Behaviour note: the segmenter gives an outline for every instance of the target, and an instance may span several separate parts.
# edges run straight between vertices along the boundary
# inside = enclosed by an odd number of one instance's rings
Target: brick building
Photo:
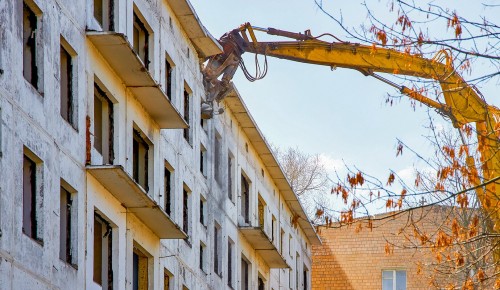
[[[446,221],[454,207],[434,207],[421,209],[391,217],[392,213],[373,216],[373,230],[369,230],[367,219],[360,219],[349,226],[335,227],[320,227],[319,232],[323,245],[313,246],[312,289],[316,290],[351,289],[377,289],[390,290],[423,289],[440,289],[436,285],[443,287],[451,282],[457,283],[460,287],[465,278],[457,276],[447,276],[448,274],[434,272],[436,260],[435,255],[429,248],[422,248],[417,241],[418,247],[412,247],[412,243],[404,237],[412,235],[413,229],[411,221],[417,224],[418,229],[427,233],[433,240],[438,226],[446,230],[450,226]],[[491,289],[493,281],[486,281],[476,289]],[[462,271],[464,275],[474,276],[474,270],[470,269],[466,271]]]

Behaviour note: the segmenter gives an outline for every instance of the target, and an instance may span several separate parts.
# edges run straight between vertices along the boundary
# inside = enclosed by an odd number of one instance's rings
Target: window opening
[[[283,229],[281,229],[280,234],[280,254],[283,255],[284,241],[284,239],[285,233]]]
[[[94,233],[93,278],[94,282],[102,286],[103,289],[113,290],[113,276],[112,255],[113,249],[112,242],[113,234],[111,225],[97,213],[94,213]]]
[[[104,31],[114,31],[114,0],[94,0],[94,17]]]
[[[241,212],[243,216],[245,224],[249,224],[249,201],[250,199],[249,194],[250,196],[249,189],[249,182],[246,177],[242,174],[241,177]]]
[[[172,173],[166,166],[164,169],[165,195],[165,212],[169,215],[171,215],[172,206],[171,201],[172,203]]]
[[[133,14],[133,46],[134,50],[138,55],[145,65],[146,69],[149,69],[149,33],[146,27],[135,12]]]
[[[134,247],[133,254],[133,290],[148,290],[148,260],[147,256],[140,251]]]
[[[200,217],[199,222],[203,225],[205,226],[205,203],[206,201],[202,198],[200,198],[200,204],[199,213]]]
[[[207,177],[207,151],[203,145],[201,143],[200,145],[200,167],[200,171],[204,177]]]
[[[184,88],[184,116],[183,114],[184,119],[188,125],[188,126],[192,125],[190,123],[190,114],[191,98],[190,94],[186,88]],[[184,139],[190,144],[191,144],[191,142],[190,135],[191,135],[190,131],[190,127],[186,128],[185,128],[183,132]]]
[[[259,194],[258,203],[258,216],[259,226],[263,232],[264,230],[265,232],[264,226],[265,228],[265,204],[260,195]]]
[[[308,290],[308,270],[306,266],[304,264],[303,269],[303,290]]]
[[[200,241],[200,245],[199,262],[199,267],[204,273],[205,271],[205,266],[204,268],[205,261],[205,257],[204,257],[206,253],[205,254],[205,250],[206,246],[202,243]]]
[[[172,81],[173,69],[174,68],[173,66],[167,57],[165,60],[165,84],[166,94],[169,100],[173,99],[172,98],[172,85],[173,85]]]
[[[223,275],[222,274],[221,268],[221,248],[222,244],[221,227],[216,223],[215,222],[214,231],[214,272],[219,276]]]
[[[228,197],[232,202],[233,200],[233,186],[234,174],[233,176],[234,168],[233,170],[234,164],[234,160],[230,152],[228,155],[227,174],[227,187]]]
[[[136,182],[147,192],[149,191],[148,182],[148,173],[149,149],[149,144],[145,141],[140,132],[134,129],[133,132],[133,177]]]
[[[37,209],[40,208],[37,206],[38,200],[38,193],[37,188],[38,184],[37,179],[37,165],[35,162],[25,155],[24,154],[23,165],[23,231],[26,235],[38,241],[42,241],[38,231],[38,216],[39,214]]]
[[[223,184],[222,182],[221,173],[221,157],[222,159],[221,152],[221,145],[222,147],[221,137],[216,134],[215,138],[214,151],[214,174],[215,180],[219,186]]]
[[[73,83],[73,62],[72,57],[68,51],[62,46],[60,48],[60,112],[62,117],[74,127],[75,127],[74,112],[74,104]]]
[[[183,230],[187,235],[189,232],[189,205],[188,207],[189,199],[189,192],[185,187],[183,190]]]
[[[300,281],[299,276],[300,278],[299,271],[299,266],[300,256],[298,252],[296,253],[296,257],[295,264],[296,262],[295,269],[295,275],[296,289],[299,289],[299,283]]]
[[[103,164],[113,164],[114,158],[114,117],[113,104],[109,99],[104,91],[94,82],[94,148],[103,156]]]
[[[258,281],[258,290],[264,290],[265,288],[265,284],[262,278],[262,276],[261,278],[259,274]]]
[[[227,279],[228,286],[233,287],[233,250],[234,244],[228,237],[227,259],[228,258],[227,269],[228,281]]]
[[[170,290],[171,279],[173,278],[171,274],[165,269],[164,274],[164,290]]]
[[[59,255],[60,259],[68,263],[74,264],[72,254],[72,250],[73,246],[72,241],[73,235],[72,237],[73,208],[72,210],[73,203],[73,199],[70,192],[65,189],[66,188],[61,187],[60,190],[60,247],[60,251]]]
[[[23,73],[24,77],[35,89],[39,89],[38,83],[39,79],[37,61],[37,51],[38,23],[38,18],[34,12],[30,8],[26,3],[23,3]]]
[[[404,270],[383,270],[382,273],[382,289],[385,290],[406,290],[406,271]]]
[[[241,289],[244,290],[249,290],[249,264],[243,257],[241,260]]]
[[[274,244],[275,239],[276,223],[276,218],[273,214],[272,216],[271,231],[271,239]]]

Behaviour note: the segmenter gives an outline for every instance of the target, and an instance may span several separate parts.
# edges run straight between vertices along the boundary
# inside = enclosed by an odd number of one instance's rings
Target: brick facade
[[[434,255],[430,249],[415,249],[396,247],[390,247],[392,254],[386,254],[387,241],[395,245],[409,245],[409,241],[405,239],[402,229],[406,227],[405,232],[412,231],[413,227],[407,226],[411,219],[418,220],[419,228],[424,230],[428,233],[436,233],[436,222],[444,221],[446,209],[441,207],[435,207],[428,210],[418,210],[412,214],[404,213],[395,218],[378,219],[389,216],[385,215],[376,216],[377,221],[373,221],[373,230],[367,229],[367,220],[361,219],[350,226],[343,226],[339,228],[334,225],[328,228],[321,226],[319,231],[322,241],[322,245],[313,247],[312,284],[312,290],[351,289],[382,289],[382,270],[405,270],[407,279],[406,289],[436,289],[430,282],[433,275],[434,266],[424,266],[436,262]],[[443,286],[457,278],[447,281],[445,276],[436,277],[437,281]],[[421,273],[417,274],[419,262],[422,266]],[[363,225],[359,231],[359,223]]]

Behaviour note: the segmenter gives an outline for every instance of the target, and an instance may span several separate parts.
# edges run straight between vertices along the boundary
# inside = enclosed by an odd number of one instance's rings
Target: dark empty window
[[[262,278],[259,275],[258,280],[258,290],[264,290],[265,288],[265,284]]]
[[[222,270],[221,251],[222,242],[221,227],[217,224],[215,224],[214,229],[214,272],[221,277],[222,273],[221,268]]]
[[[231,154],[229,152],[228,156],[227,173],[227,191],[228,197],[232,202],[233,200],[233,185],[234,175],[233,176],[234,169],[233,171],[234,164],[234,160]]]
[[[205,263],[205,246],[204,244],[200,242],[199,262],[199,268],[203,271],[205,271],[204,265]]]
[[[280,254],[283,255],[284,244],[285,234],[284,230],[282,228],[280,231]]]
[[[249,189],[250,189],[248,180],[247,179],[244,175],[241,175],[241,213],[244,219],[244,221],[247,225],[249,222],[249,205],[250,197]]]
[[[23,74],[26,80],[34,86],[37,90],[39,88],[38,84],[39,78],[37,62],[37,39],[39,31],[37,26],[38,19],[36,15],[30,8],[26,3],[23,3]]]
[[[240,278],[241,284],[241,289],[244,290],[248,290],[249,288],[249,264],[246,260],[242,258],[241,261],[241,280]]]
[[[72,264],[76,264],[73,258],[72,251],[74,246],[72,240],[74,239],[72,226],[74,217],[73,200],[72,194],[67,190],[61,186],[60,191],[60,251],[60,259],[68,263]]]
[[[148,260],[147,256],[137,249],[133,249],[133,277],[132,290],[149,290],[148,283]]]
[[[102,286],[102,289],[113,289],[113,280],[112,257],[113,248],[112,245],[112,239],[113,237],[112,228],[109,223],[96,213],[94,215],[94,247],[93,260],[93,281]]]
[[[207,152],[203,145],[200,144],[200,159],[199,163],[200,167],[200,171],[204,177],[207,177]]]
[[[41,240],[38,231],[38,214],[37,210],[38,208],[37,204],[38,200],[37,195],[37,166],[35,162],[25,155],[24,154],[23,165],[23,228],[23,232],[28,236],[36,240]]]
[[[187,235],[189,232],[189,193],[187,189],[185,187],[183,190],[183,230]]]
[[[113,31],[114,29],[114,0],[94,0],[94,17],[104,31]]]
[[[169,215],[171,214],[172,206],[171,202],[172,198],[172,173],[166,166],[164,169],[164,183],[165,189],[164,187],[165,195],[165,212]]]
[[[172,84],[173,86],[172,80],[173,70],[173,66],[167,57],[165,60],[165,90],[167,96],[171,101],[172,97]]]
[[[183,115],[184,119],[188,125],[192,125],[190,123],[190,105],[191,107],[190,100],[190,94],[186,88],[184,90],[184,113]],[[190,129],[191,128],[185,128],[183,134],[185,140],[189,142],[187,143],[191,143],[190,134],[191,134]]]
[[[308,290],[308,270],[304,264],[303,269],[303,288],[304,290]]]
[[[259,195],[258,204],[258,216],[259,226],[264,232],[265,222],[265,204]]]
[[[171,275],[165,268],[164,275],[164,288],[162,289],[166,290],[170,290],[171,279],[172,279]]]
[[[62,117],[67,121],[74,127],[75,125],[74,115],[73,84],[73,62],[72,57],[68,51],[63,47],[61,45],[60,50],[60,112]]]
[[[216,135],[215,137],[214,148],[214,158],[213,156],[214,164],[214,178],[218,185],[222,185],[221,170],[220,166],[222,157],[221,154],[221,145],[222,147],[221,137]]]
[[[199,210],[200,220],[199,220],[201,224],[205,226],[205,200],[202,198],[200,198],[200,206]]]
[[[133,18],[133,46],[134,50],[138,55],[143,62],[147,69],[149,66],[149,33],[144,24],[134,11]]]
[[[276,219],[274,215],[272,215],[271,232],[271,239],[274,244],[275,239],[276,223]]]
[[[103,156],[103,164],[113,164],[114,158],[114,119],[113,104],[109,99],[106,94],[98,85],[94,83],[94,148]]]
[[[228,261],[227,266],[228,279],[227,282],[228,286],[233,287],[233,248],[234,244],[232,243],[230,239],[228,239],[227,257]]]
[[[295,269],[295,275],[296,289],[299,289],[299,285],[300,281],[299,276],[300,278],[299,272],[300,274],[299,269],[300,271],[299,266],[300,257],[299,253],[296,253],[296,257],[295,262],[296,262]]]
[[[149,191],[148,182],[148,172],[149,150],[150,150],[149,145],[141,135],[139,131],[133,129],[133,178],[145,191]]]

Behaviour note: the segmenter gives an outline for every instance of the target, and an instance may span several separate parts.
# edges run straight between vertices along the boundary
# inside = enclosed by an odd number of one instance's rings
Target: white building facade
[[[220,46],[203,27],[187,0],[13,0],[0,3],[0,289],[310,289],[311,245],[320,241],[265,140],[250,115],[236,89],[219,105],[226,111],[210,120],[202,120],[200,109],[204,94],[201,64],[206,58],[221,52]]]

